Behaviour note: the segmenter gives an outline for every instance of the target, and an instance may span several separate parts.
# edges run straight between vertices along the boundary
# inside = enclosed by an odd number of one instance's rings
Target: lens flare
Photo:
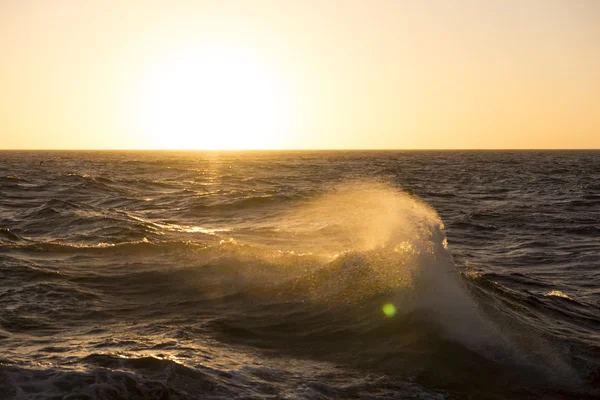
[[[396,308],[393,304],[389,303],[383,305],[382,310],[385,315],[390,318],[395,316],[396,314]]]

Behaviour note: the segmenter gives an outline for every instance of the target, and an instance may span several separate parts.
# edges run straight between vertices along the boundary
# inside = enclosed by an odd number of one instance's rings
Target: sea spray
[[[360,302],[384,293],[398,291],[403,292],[396,297],[402,303],[393,305],[401,313],[407,313],[417,308],[426,308],[437,323],[441,325],[448,336],[473,348],[481,349],[490,343],[498,343],[494,331],[464,287],[453,263],[448,248],[442,221],[433,208],[417,197],[387,183],[363,180],[343,183],[334,187],[327,193],[319,196],[299,206],[281,219],[279,225],[290,239],[285,245],[295,250],[339,258],[323,266],[326,271],[314,272],[309,289],[310,298],[326,301]]]

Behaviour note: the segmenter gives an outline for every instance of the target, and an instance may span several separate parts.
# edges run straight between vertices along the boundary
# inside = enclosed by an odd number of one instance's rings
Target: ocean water
[[[487,399],[588,399],[600,397],[600,152],[459,152],[0,152],[0,399]]]

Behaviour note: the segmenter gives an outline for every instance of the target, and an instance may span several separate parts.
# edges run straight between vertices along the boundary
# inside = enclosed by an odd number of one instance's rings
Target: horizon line
[[[344,151],[348,152],[355,151],[371,151],[375,152],[396,151],[600,151],[600,148],[403,148],[382,149],[372,148],[367,148],[363,149],[355,148],[346,149],[342,148],[336,149],[305,149],[301,148],[297,149],[100,149],[62,149],[58,148],[54,149],[37,149],[16,148],[12,149],[0,149],[0,152],[19,151],[38,151],[85,152],[83,151],[91,152],[95,151],[100,152],[173,152],[292,152],[296,151],[301,152],[311,152]]]

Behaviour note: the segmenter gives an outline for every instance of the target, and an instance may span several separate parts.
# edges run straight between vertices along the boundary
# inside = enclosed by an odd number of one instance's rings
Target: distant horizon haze
[[[369,148],[342,148],[316,149],[298,148],[272,149],[167,149],[121,148],[48,148],[44,149],[28,148],[0,148],[0,152],[200,152],[212,153],[225,152],[231,153],[258,152],[458,152],[462,151],[467,152],[559,152],[563,151],[568,152],[589,151],[591,152],[600,151],[600,148],[428,148],[407,148],[403,149],[397,148],[387,148],[383,149]]]

